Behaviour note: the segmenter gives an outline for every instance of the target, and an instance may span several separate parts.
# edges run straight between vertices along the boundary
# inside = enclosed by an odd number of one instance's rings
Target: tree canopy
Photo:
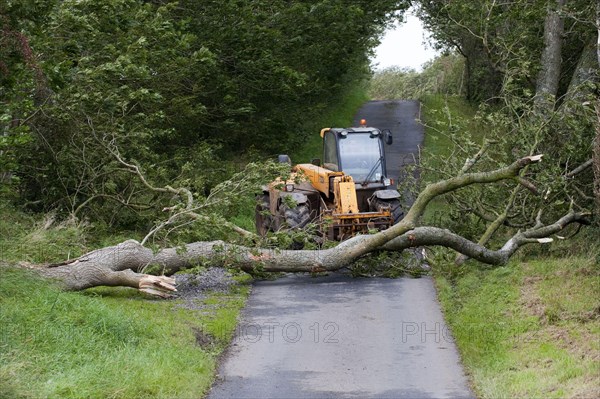
[[[415,0],[415,4],[418,8],[418,15],[432,33],[434,41],[439,47],[456,49],[464,56],[466,63],[466,97],[474,102],[485,101],[498,95],[506,86],[506,78],[510,77],[522,92],[534,92],[542,66],[542,54],[544,47],[544,22],[549,12],[555,11],[564,25],[564,33],[560,38],[562,44],[559,89],[557,93],[559,97],[566,93],[584,49],[595,42],[597,35],[595,3],[584,0],[538,0],[523,2],[514,2],[487,0],[468,1],[432,0]]]
[[[38,210],[58,209],[70,214],[92,212],[94,219],[118,219],[126,224],[129,210],[160,209],[165,204],[151,196],[139,197],[141,187],[114,157],[117,150],[122,158],[143,167],[150,181],[188,186],[201,197],[230,175],[237,166],[223,160],[258,151],[268,155],[302,143],[306,138],[305,124],[354,85],[369,76],[368,58],[387,24],[407,7],[407,1],[395,0],[376,1],[324,0],[306,2],[272,1],[164,1],[114,0],[92,1],[28,1],[4,2],[0,5],[1,112],[0,119],[3,181],[18,188],[24,200]]]

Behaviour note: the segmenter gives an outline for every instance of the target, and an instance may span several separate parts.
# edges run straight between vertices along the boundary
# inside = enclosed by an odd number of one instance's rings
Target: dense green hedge
[[[158,201],[154,208],[161,209],[162,201],[139,197],[140,183],[113,156],[118,152],[125,161],[138,164],[154,185],[186,185],[201,196],[240,168],[240,154],[244,161],[289,150],[304,142],[313,126],[305,122],[317,120],[357,84],[369,76],[369,57],[387,23],[406,8],[406,0],[387,0],[374,2],[345,0],[322,0],[307,2],[269,1],[171,1],[145,2],[133,0],[55,1],[27,0],[0,4],[0,70],[0,120],[3,182],[11,181],[26,202],[38,210],[57,209],[61,212],[127,224],[140,218],[121,203],[137,197],[137,210]]]

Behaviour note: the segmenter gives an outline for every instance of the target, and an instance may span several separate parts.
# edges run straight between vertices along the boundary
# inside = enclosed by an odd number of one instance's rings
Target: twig
[[[565,174],[564,178],[571,178],[580,173],[584,171],[593,165],[593,159],[590,159],[585,162],[566,174]]]

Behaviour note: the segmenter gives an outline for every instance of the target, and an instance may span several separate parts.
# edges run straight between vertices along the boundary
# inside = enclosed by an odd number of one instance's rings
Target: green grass
[[[239,312],[243,307],[246,299],[249,294],[249,285],[243,285],[232,289],[231,293],[216,295],[206,301],[207,306],[211,304],[215,307],[215,312],[212,314],[204,325],[205,331],[219,340],[225,345],[229,343],[232,337],[232,333],[235,329],[237,325]]]
[[[481,142],[484,132],[479,123],[473,120],[477,111],[463,99],[457,96],[431,95],[426,95],[421,100],[422,105],[421,110],[421,116],[426,126],[426,132],[424,146],[425,150],[436,155],[428,160],[435,166],[441,166],[445,163],[444,160],[451,155],[455,145],[451,139],[451,133],[458,129],[461,131],[460,136],[477,142]]]
[[[131,289],[98,288],[79,293],[68,293],[26,271],[3,266],[0,270],[0,324],[2,328],[0,343],[0,398],[136,398],[141,397],[164,398],[200,398],[211,384],[218,354],[225,348],[235,328],[237,317],[248,293],[248,287],[241,286],[227,295],[215,294],[207,302],[217,304],[214,311],[186,310],[177,306],[180,301],[151,300]],[[198,344],[198,333],[211,337],[211,345],[207,347]],[[215,325],[220,333],[215,335]]]
[[[206,310],[189,310],[180,306],[181,300],[155,300],[130,288],[95,288],[80,292],[65,292],[51,282],[39,278],[31,271],[10,266],[19,262],[34,263],[52,262],[74,257],[95,247],[113,244],[131,236],[126,233],[109,237],[95,236],[93,228],[71,223],[49,223],[48,218],[40,218],[20,212],[3,202],[1,207],[0,236],[1,259],[0,266],[0,398],[199,398],[209,387],[213,378],[218,356],[229,342],[249,290],[246,284],[235,287],[228,294],[216,293],[208,296]]]
[[[236,225],[248,231],[256,232],[255,223],[255,216],[256,200],[254,196],[250,196],[244,200],[242,204],[239,208],[237,214],[232,217],[229,221]]]
[[[450,132],[460,129],[469,140],[481,143],[484,130],[476,123],[472,121],[477,111],[463,99],[457,96],[427,95],[421,99],[421,117],[425,127],[424,149],[422,154],[424,165],[422,176],[424,182],[437,181],[441,176],[439,172],[447,169],[447,161],[452,155],[455,148]],[[429,224],[439,225],[443,223],[447,214],[446,210],[447,204],[443,197],[437,197],[427,208],[423,219]]]
[[[478,395],[483,398],[516,397],[538,398],[597,397],[600,389],[597,379],[600,371],[600,267],[592,254],[585,256],[557,259],[539,259],[526,262],[515,260],[505,267],[483,272],[472,265],[466,273],[452,282],[442,276],[437,277],[440,299],[464,361]]]
[[[40,215],[35,215],[22,212],[9,203],[0,198],[0,262],[14,263],[21,262],[36,264],[43,264],[67,260],[77,257],[93,248],[114,245],[127,239],[141,239],[143,234],[126,231],[117,232],[113,231],[102,231],[84,223],[67,220],[58,221],[54,214]]]

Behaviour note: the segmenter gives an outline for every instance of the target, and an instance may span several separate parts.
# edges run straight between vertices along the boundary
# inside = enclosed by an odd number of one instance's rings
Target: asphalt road
[[[255,283],[234,339],[220,367],[218,377],[208,397],[212,399],[223,398],[472,398],[458,355],[440,310],[432,280],[428,278],[370,279],[354,279],[342,273],[333,273],[328,276],[315,278],[304,275],[287,275],[274,281],[262,281]],[[388,150],[388,171],[394,177],[401,172],[402,164],[414,161],[413,155],[423,139],[423,129],[414,121],[420,106],[414,101],[382,102],[369,102],[357,113],[357,118],[367,118],[368,125],[392,130],[395,142]]]
[[[358,126],[360,119],[366,119],[367,125],[379,128],[381,130],[388,129],[392,132],[393,140],[393,144],[389,146],[385,146],[388,176],[396,179],[402,175],[403,166],[418,162],[419,146],[422,146],[424,138],[424,130],[422,125],[418,121],[420,118],[420,102],[412,100],[399,100],[395,101],[371,101],[366,103],[358,110],[354,122],[355,126]]]

